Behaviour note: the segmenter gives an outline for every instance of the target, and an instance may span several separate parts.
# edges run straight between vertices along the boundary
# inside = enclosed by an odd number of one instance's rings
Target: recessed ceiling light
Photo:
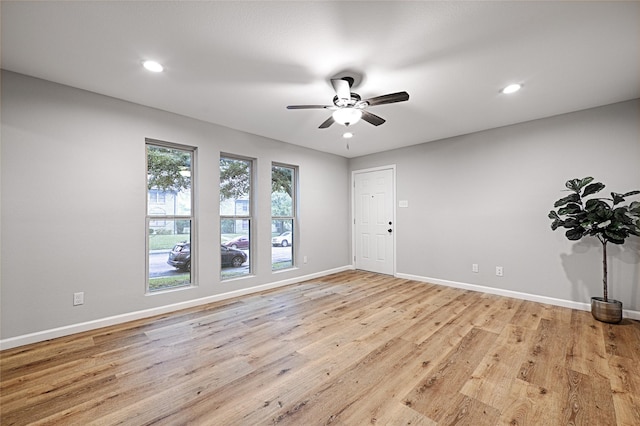
[[[163,71],[163,66],[159,63],[154,61],[148,60],[143,62],[143,65],[147,70],[158,73]]]
[[[522,88],[522,85],[520,84],[510,84],[500,91],[503,92],[501,93],[508,94],[514,93],[516,92]]]
[[[346,132],[343,134],[343,138],[348,139],[352,138],[354,135],[354,134],[350,132]]]

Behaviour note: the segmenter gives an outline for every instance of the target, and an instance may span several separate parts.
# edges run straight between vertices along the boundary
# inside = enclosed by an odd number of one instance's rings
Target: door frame
[[[355,269],[356,261],[355,208],[356,203],[355,196],[355,180],[356,174],[360,174],[385,170],[391,170],[392,173],[391,198],[393,204],[392,213],[393,230],[392,241],[393,246],[392,275],[396,278],[396,260],[397,252],[396,237],[397,233],[396,212],[397,203],[396,196],[396,164],[391,164],[389,165],[380,166],[364,169],[352,170],[351,175],[351,183],[350,187],[351,197],[351,215],[350,222],[352,238],[351,257],[351,265],[353,269]]]

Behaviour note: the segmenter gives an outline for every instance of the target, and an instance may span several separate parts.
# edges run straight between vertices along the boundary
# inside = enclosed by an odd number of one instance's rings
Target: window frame
[[[218,209],[219,219],[218,230],[220,231],[219,240],[221,240],[222,230],[222,224],[224,220],[248,220],[249,224],[248,228],[249,248],[248,246],[249,256],[249,269],[246,274],[230,276],[225,278],[223,274],[222,258],[220,263],[219,274],[221,282],[227,282],[233,280],[246,278],[254,275],[256,260],[257,256],[255,252],[255,232],[256,226],[255,203],[254,201],[256,192],[256,159],[240,155],[225,152],[221,152],[219,156],[218,165],[218,175],[220,178],[220,160],[225,159],[247,162],[249,165],[249,187],[248,196],[249,194],[247,213],[246,215],[223,215]],[[236,198],[234,202],[239,201]]]
[[[273,226],[273,222],[277,220],[283,220],[281,221],[291,220],[291,232],[293,237],[291,244],[291,267],[283,268],[273,269],[273,259],[271,262],[271,272],[276,273],[293,269],[298,267],[297,256],[299,239],[298,232],[299,228],[298,223],[298,193],[299,171],[299,166],[273,161],[272,161],[270,171],[271,169],[271,179],[273,175],[273,168],[278,167],[292,169],[291,195],[291,216],[274,216],[272,208],[272,199],[270,202],[270,208],[271,218],[270,225]],[[273,188],[271,186],[270,195],[270,199],[273,194]],[[273,257],[273,250],[274,246],[271,243],[271,252]]]
[[[153,139],[149,138],[145,138],[145,243],[145,295],[152,295],[161,294],[166,292],[180,290],[197,286],[197,269],[198,263],[196,207],[196,181],[197,159],[197,147],[187,145]],[[188,152],[191,158],[190,177],[190,215],[167,214],[161,215],[149,213],[150,206],[156,204],[151,202],[149,198],[148,177],[149,164],[148,161],[148,149],[150,146]],[[179,285],[153,290],[150,289],[150,261],[149,257],[150,245],[150,223],[153,221],[179,221],[186,220],[190,223],[189,239],[191,254],[191,263],[189,281],[183,285]],[[164,196],[166,202],[166,192]]]

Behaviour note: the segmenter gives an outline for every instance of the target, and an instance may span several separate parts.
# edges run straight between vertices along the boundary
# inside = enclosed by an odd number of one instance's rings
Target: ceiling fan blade
[[[290,105],[285,108],[290,109],[321,109],[332,108],[332,106],[320,105]]]
[[[384,123],[385,123],[386,120],[380,117],[365,110],[362,110],[362,119],[375,126],[378,126]]]
[[[333,116],[330,116],[327,120],[322,123],[319,127],[321,129],[327,128],[331,126],[334,122]]]
[[[407,101],[409,98],[409,94],[406,92],[398,92],[394,93],[375,97],[365,100],[364,102],[367,102],[369,106],[375,106],[377,105],[393,103]]]
[[[348,81],[344,79],[331,79],[331,83],[339,99],[350,99],[351,97],[350,89],[350,85]]]

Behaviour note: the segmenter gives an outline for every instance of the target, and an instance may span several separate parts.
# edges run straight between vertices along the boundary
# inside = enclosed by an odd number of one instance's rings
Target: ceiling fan
[[[333,99],[333,105],[289,105],[286,109],[325,109],[333,111],[332,115],[318,127],[321,129],[328,128],[335,122],[348,126],[354,124],[361,119],[375,126],[379,126],[386,121],[382,118],[365,110],[369,107],[406,101],[410,98],[407,92],[400,92],[383,95],[363,100],[357,93],[351,92],[351,88],[354,82],[354,78],[350,77],[343,77],[330,80],[336,95]]]

